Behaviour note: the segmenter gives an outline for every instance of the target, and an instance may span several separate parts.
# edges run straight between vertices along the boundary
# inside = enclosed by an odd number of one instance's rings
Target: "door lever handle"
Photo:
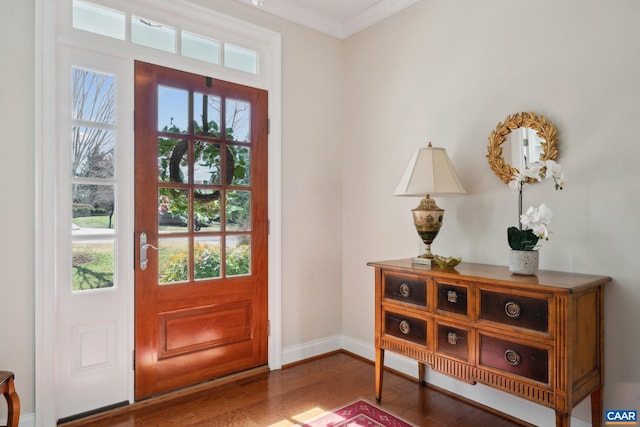
[[[148,264],[147,249],[150,248],[154,249],[158,251],[165,249],[163,248],[159,248],[147,242],[147,234],[143,231],[140,235],[140,270],[146,270]]]
[[[162,249],[155,246],[151,244],[147,243],[143,245],[143,248],[150,248],[154,249],[158,251],[159,251],[165,248],[162,248]]]

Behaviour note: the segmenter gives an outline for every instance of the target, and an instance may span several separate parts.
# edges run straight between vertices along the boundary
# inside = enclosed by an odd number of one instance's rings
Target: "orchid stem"
[[[518,224],[519,230],[522,231],[522,225],[521,221],[522,211],[522,183],[520,183],[519,188],[519,198],[518,209],[519,207],[518,216],[517,222]]]

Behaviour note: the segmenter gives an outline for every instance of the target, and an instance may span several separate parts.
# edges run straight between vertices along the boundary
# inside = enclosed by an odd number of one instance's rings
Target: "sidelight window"
[[[74,67],[71,73],[71,110],[72,126],[69,140],[71,156],[70,184],[71,188],[72,278],[72,288],[74,292],[115,287],[114,275],[115,267],[115,232],[117,219],[115,215],[116,175],[115,155],[116,138],[115,77],[111,75]]]

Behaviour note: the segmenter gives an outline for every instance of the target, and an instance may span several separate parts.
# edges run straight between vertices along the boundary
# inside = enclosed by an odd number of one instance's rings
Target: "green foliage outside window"
[[[202,245],[196,244],[194,250],[194,275],[196,280],[203,279],[216,278],[220,278],[221,262],[220,250],[218,245]],[[226,255],[227,257],[226,276],[232,276],[245,275],[250,273],[250,245],[241,244],[227,249]],[[160,276],[160,283],[166,283],[185,282],[189,280],[188,273],[188,257],[186,252],[180,252],[171,256]]]

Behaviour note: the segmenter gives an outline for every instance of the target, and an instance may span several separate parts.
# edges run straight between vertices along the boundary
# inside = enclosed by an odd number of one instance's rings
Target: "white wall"
[[[14,370],[17,383],[16,387],[22,399],[22,411],[33,412],[34,380],[34,244],[34,124],[33,120],[34,42],[34,5],[32,1],[4,2],[0,23],[0,116],[2,130],[0,163],[2,171],[0,181],[0,269],[2,276],[0,283],[0,370]],[[0,419],[4,419],[6,406],[4,399],[0,399]]]
[[[437,254],[462,256],[464,261],[504,265],[507,261],[506,228],[517,221],[517,197],[490,171],[486,158],[489,133],[509,114],[532,110],[552,120],[559,129],[560,162],[570,179],[563,192],[555,192],[550,182],[536,185],[525,192],[525,206],[545,202],[554,210],[550,240],[541,246],[541,268],[608,275],[614,279],[606,291],[606,367],[604,408],[640,409],[640,364],[636,363],[640,345],[640,309],[639,264],[636,259],[640,230],[637,225],[640,145],[634,129],[640,115],[640,25],[640,4],[635,0],[618,0],[614,2],[541,0],[535,4],[510,0],[464,1],[424,0],[345,41],[345,127],[343,169],[343,334],[366,343],[373,341],[373,272],[366,261],[410,257],[418,253],[418,241],[409,212],[419,201],[390,196],[413,150],[429,142],[446,148],[469,195],[437,200],[446,211],[443,228],[431,249]],[[573,415],[589,420],[588,405],[581,405]]]

